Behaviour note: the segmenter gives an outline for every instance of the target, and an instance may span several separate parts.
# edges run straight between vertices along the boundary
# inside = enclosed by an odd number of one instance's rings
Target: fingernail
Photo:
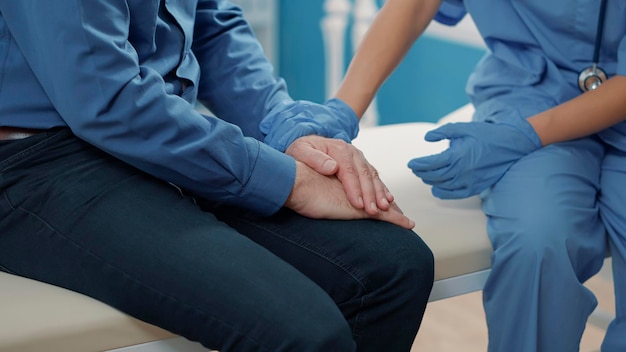
[[[324,162],[323,166],[323,170],[327,172],[330,172],[334,170],[336,166],[336,162],[333,160],[328,160]]]
[[[371,202],[370,204],[370,208],[373,210],[377,210],[376,211],[378,210],[377,206],[375,202]]]
[[[383,205],[388,206],[389,204],[388,200],[386,198],[382,198],[381,201]]]
[[[358,198],[358,203],[359,207],[363,207],[364,206],[364,202],[362,197],[360,195]]]

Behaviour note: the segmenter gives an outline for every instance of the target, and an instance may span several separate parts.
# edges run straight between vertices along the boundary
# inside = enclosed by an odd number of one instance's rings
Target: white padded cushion
[[[472,104],[467,104],[453,111],[440,119],[437,123],[441,125],[446,123],[461,122],[467,122],[471,121],[472,116],[475,110]]]
[[[395,197],[397,203],[406,215],[416,222],[415,230],[431,248],[435,257],[435,279],[439,280],[490,268],[491,246],[486,234],[486,217],[481,209],[480,200],[477,196],[459,200],[442,200],[432,196],[431,187],[423,183],[420,179],[413,175],[407,164],[413,158],[438,153],[447,147],[447,141],[434,143],[425,142],[423,138],[426,132],[438,126],[438,124],[418,122],[363,128],[353,143],[358,148],[362,150],[369,161],[376,167],[382,179]],[[443,118],[444,122],[469,121],[473,108],[465,106]]]
[[[96,352],[133,345],[176,336],[168,332],[130,317],[100,302],[83,295],[54,286],[28,279],[0,272],[0,352]]]

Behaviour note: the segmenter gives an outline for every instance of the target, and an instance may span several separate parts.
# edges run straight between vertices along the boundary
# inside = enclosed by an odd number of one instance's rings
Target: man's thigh
[[[72,138],[56,136],[46,148],[34,148],[40,141],[4,160],[12,159],[12,165],[1,170],[0,217],[0,264],[4,270],[71,289],[93,297],[137,317],[211,346],[226,346],[230,343],[265,343],[267,348],[289,336],[298,336],[297,330],[306,330],[301,323],[308,321],[320,326],[341,326],[349,337],[348,327],[333,301],[314,282],[272,253],[198,207],[193,199],[184,196],[175,188],[122,163]]]
[[[427,246],[416,233],[385,222],[374,220],[319,220],[306,218],[295,213],[288,209],[282,209],[272,217],[261,217],[250,212],[231,208],[223,208],[215,212],[217,217],[292,265],[326,291],[340,307],[349,321],[363,308],[361,297],[366,296],[374,291],[390,287],[389,282],[402,273],[410,271],[416,280],[423,280],[421,287],[405,294],[416,297],[423,295],[428,296],[432,282],[432,254]],[[397,288],[398,293],[403,289]]]

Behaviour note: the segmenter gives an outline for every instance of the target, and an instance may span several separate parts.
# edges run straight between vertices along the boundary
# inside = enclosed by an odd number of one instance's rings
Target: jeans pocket
[[[60,138],[67,133],[67,129],[63,128],[63,129],[56,128],[49,131],[40,133],[26,138],[15,140],[0,142],[0,178],[3,172],[27,160],[34,155],[41,151],[46,149],[56,139]]]

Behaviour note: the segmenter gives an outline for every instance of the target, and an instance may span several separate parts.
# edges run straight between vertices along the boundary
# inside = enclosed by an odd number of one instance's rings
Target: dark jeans
[[[433,260],[431,251],[416,234],[390,224],[371,220],[353,221],[311,220],[284,209],[272,217],[260,217],[247,211],[228,207],[202,206],[173,187],[109,156],[81,141],[65,129],[0,144],[0,269],[60,286],[91,296],[133,316],[222,351],[409,351],[420,323],[433,280]]]

